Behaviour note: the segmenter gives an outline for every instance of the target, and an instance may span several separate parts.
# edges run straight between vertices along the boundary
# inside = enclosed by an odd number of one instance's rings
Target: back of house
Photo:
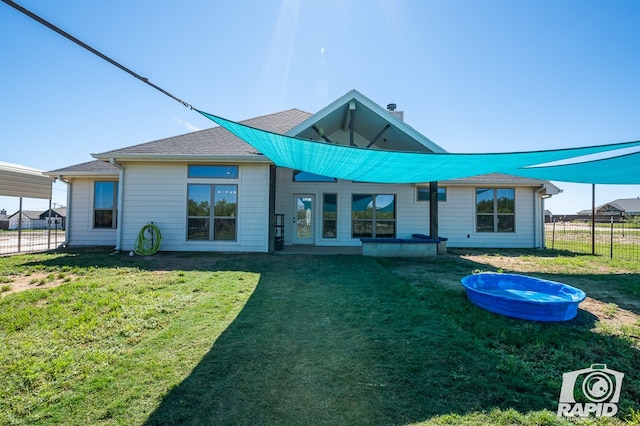
[[[495,247],[536,248],[544,245],[544,199],[561,191],[549,182],[494,173],[438,183],[388,184],[351,181],[316,175],[295,169],[279,167],[249,145],[220,127],[208,129],[92,155],[96,160],[48,172],[68,184],[66,243],[71,246],[113,246],[119,250],[132,250],[140,229],[151,221],[160,228],[163,238],[160,251],[265,252],[295,246],[359,247],[363,238],[409,238],[414,234],[430,234],[436,222],[438,237],[448,238],[448,247]],[[246,120],[242,124],[271,132],[320,142],[368,149],[431,153],[447,152],[403,121],[403,114],[392,104],[383,108],[353,89],[315,114],[293,109]],[[437,192],[437,207],[431,205],[434,188]]]

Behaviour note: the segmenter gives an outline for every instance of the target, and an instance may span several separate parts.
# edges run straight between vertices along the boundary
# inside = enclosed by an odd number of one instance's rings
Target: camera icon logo
[[[609,417],[616,416],[618,409],[617,405],[619,401],[624,374],[608,368],[605,364],[594,364],[589,368],[563,373],[563,381],[560,395],[557,415],[568,417],[587,417],[591,415]]]

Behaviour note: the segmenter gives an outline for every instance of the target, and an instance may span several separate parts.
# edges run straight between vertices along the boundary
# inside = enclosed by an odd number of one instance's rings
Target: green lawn
[[[370,424],[571,424],[555,416],[563,373],[601,363],[625,373],[618,420],[599,420],[597,425],[640,420],[640,322],[640,264],[553,252],[462,252],[430,259],[378,259],[355,256],[287,256],[271,255],[161,254],[144,258],[90,251],[0,257],[0,424],[149,424],[280,424],[347,425]],[[519,321],[492,314],[469,304],[459,283],[460,277],[478,271],[520,271],[577,285],[601,303],[601,315],[581,310],[575,320],[560,324]],[[33,289],[13,293],[21,285]]]

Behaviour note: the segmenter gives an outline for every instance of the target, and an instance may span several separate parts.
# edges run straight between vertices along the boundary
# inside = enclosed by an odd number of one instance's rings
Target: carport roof
[[[3,162],[0,162],[0,195],[7,196],[47,199],[51,199],[52,187],[53,178],[46,176],[43,171],[25,166]]]

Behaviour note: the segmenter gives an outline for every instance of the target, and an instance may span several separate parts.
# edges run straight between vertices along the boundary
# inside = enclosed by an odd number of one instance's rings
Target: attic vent
[[[395,111],[397,107],[398,106],[394,103],[391,103],[387,105],[387,110],[391,112]]]

